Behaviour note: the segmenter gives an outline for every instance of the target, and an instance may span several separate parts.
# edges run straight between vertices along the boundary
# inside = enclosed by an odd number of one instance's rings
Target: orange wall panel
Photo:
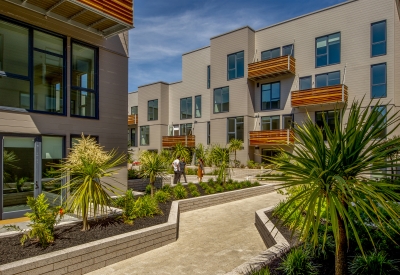
[[[133,25],[133,0],[78,0],[78,1],[98,10],[114,17],[128,24]]]

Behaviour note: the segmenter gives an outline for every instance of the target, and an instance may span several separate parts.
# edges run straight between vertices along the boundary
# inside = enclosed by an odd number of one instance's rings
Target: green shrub
[[[191,191],[192,198],[193,197],[199,197],[200,195],[200,194],[198,190],[195,190]]]
[[[314,246],[310,236],[305,242],[305,249],[308,249],[310,253],[313,257],[325,260],[329,258],[334,258],[335,256],[335,242],[332,234],[331,233],[326,235],[325,243],[324,246],[322,245],[324,242],[324,236],[323,232],[325,230],[321,228],[325,225],[320,224],[321,230],[319,231],[321,231],[318,235],[318,245]]]
[[[232,180],[231,178],[227,180],[228,185],[229,184],[233,184],[234,180],[233,182],[233,178]]]
[[[247,180],[245,181],[243,181],[242,184],[243,187],[251,187],[252,185],[251,181]]]
[[[148,185],[147,185],[145,189],[145,193],[146,195],[150,195],[151,194],[151,190],[152,188],[150,184]]]
[[[278,269],[283,271],[284,274],[291,275],[296,275],[303,274],[314,275],[318,274],[317,268],[319,267],[311,262],[311,256],[309,251],[305,250],[300,247],[298,247],[291,250],[284,259],[280,265]]]
[[[195,169],[191,168],[187,168],[186,174],[189,175],[197,175],[197,168]]]
[[[159,208],[157,200],[153,197],[146,195],[147,196],[140,197],[136,200],[135,205],[135,212],[137,217],[151,217],[157,214],[162,214],[162,212]]]
[[[204,190],[205,190],[210,186],[206,183],[204,182],[200,182],[202,183],[199,183],[200,187]]]
[[[229,191],[235,190],[235,188],[234,184],[232,184],[228,183],[229,184],[226,184],[225,188],[228,192]]]
[[[189,188],[190,193],[192,193],[196,191],[198,191],[198,189],[196,185],[192,184],[193,185],[188,185],[188,190]]]
[[[158,202],[162,203],[166,203],[165,202],[169,201],[171,196],[170,193],[162,190],[158,190],[158,192],[157,190],[155,194],[155,198]]]
[[[214,194],[216,192],[215,189],[209,186],[205,189],[204,190],[206,194]]]
[[[252,271],[251,269],[250,273],[251,271],[250,275],[271,275],[271,273],[267,265],[266,267],[265,267],[258,271]]]
[[[186,188],[183,185],[179,184],[173,188],[173,192],[174,198],[179,200],[180,199],[186,199],[188,195]]]
[[[161,189],[162,191],[172,194],[172,188],[170,184],[165,184]]]
[[[133,169],[129,169],[128,172],[128,179],[140,179],[140,174],[139,176],[138,170]]]
[[[214,183],[214,179],[211,178],[207,180],[207,182],[209,185],[213,185]]]
[[[354,275],[377,275],[398,274],[399,270],[396,265],[400,262],[398,260],[394,260],[388,259],[386,252],[381,251],[377,252],[375,251],[371,252],[364,257],[361,255],[357,255],[350,264],[349,267],[350,273]]]
[[[237,181],[234,183],[235,189],[242,189],[243,187],[242,183],[241,182],[237,182]]]
[[[133,193],[131,189],[129,189],[125,192],[125,196],[120,196],[114,200],[113,205],[121,209],[122,209],[122,213],[121,217],[125,224],[133,224],[134,219],[136,218],[135,201]]]
[[[222,185],[218,185],[214,188],[216,192],[221,193],[219,192],[224,192],[225,190],[223,186]]]
[[[260,186],[260,183],[258,181],[254,181],[252,184],[252,186]]]

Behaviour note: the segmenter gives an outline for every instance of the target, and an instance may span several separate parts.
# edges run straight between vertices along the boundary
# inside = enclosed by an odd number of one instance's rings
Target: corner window
[[[224,88],[220,88],[214,89],[214,113],[229,112],[229,87],[222,87]]]
[[[378,122],[387,124],[386,123],[386,118],[383,118],[386,116],[387,112],[386,106],[378,106],[375,110],[374,107],[371,107],[372,112],[375,112],[376,114],[376,120],[374,124],[372,125],[375,126]],[[378,138],[382,138],[380,139],[386,138],[386,128],[383,130],[382,130],[378,137]]]
[[[379,56],[381,55],[385,55],[386,53],[387,37],[386,25],[386,21],[383,21],[371,24],[371,57]]]
[[[381,64],[371,65],[371,98],[377,98],[386,97],[387,95],[387,80],[386,63]]]
[[[306,76],[308,77],[303,77],[299,79],[299,87],[300,85],[299,89],[302,90],[307,90],[312,88],[312,77],[310,76]]]
[[[228,55],[228,80],[245,77],[244,76],[244,50],[240,52]]]
[[[277,82],[273,83],[263,84],[261,87],[261,109],[264,110],[279,109],[280,107],[280,82]]]
[[[244,117],[235,117],[233,118],[228,118],[227,121],[228,125],[227,142],[228,142],[232,139],[238,139],[243,141],[244,139]]]
[[[191,119],[192,117],[192,97],[187,97],[189,98],[181,98],[180,101],[180,119]]]
[[[294,123],[293,114],[288,114],[290,115],[282,115],[283,121],[283,129],[293,129]]]
[[[136,114],[137,116],[138,112],[138,106],[132,106],[131,109],[131,115],[135,115]]]
[[[197,95],[199,96],[195,96],[195,118],[200,118],[201,116],[201,106],[202,102],[201,104],[202,98],[201,100],[201,95]]]
[[[327,86],[331,86],[340,84],[340,71],[335,71],[337,72],[333,72],[322,74],[316,75],[315,78],[315,87],[318,88]]]
[[[290,56],[294,57],[294,44],[290,44],[290,45],[283,46],[282,49],[282,56],[288,55],[292,55]]]
[[[324,120],[326,121],[329,128],[332,132],[334,131],[335,127],[334,116],[335,118],[335,111],[333,110],[329,110],[331,111],[323,111],[315,112],[316,122],[317,126],[319,126],[323,131],[324,127]],[[326,140],[326,134],[324,130],[324,140]]]
[[[210,80],[211,76],[210,65],[208,65],[207,68],[207,89],[210,89]]]
[[[280,129],[280,117],[279,115],[277,116],[267,116],[261,117],[261,130],[276,130]]]
[[[316,67],[320,67],[330,65],[336,64],[340,63],[341,55],[341,35],[342,34],[338,33],[333,34],[317,38],[316,41]]]
[[[186,124],[180,124],[180,135],[183,136],[193,135],[192,130],[192,123],[188,123]]]
[[[207,145],[211,144],[210,143],[210,123],[208,120],[207,125]]]
[[[149,126],[141,126],[140,129],[140,144],[141,146],[145,146],[149,145],[149,134],[150,136],[149,130]]]
[[[277,48],[273,49],[261,52],[261,60],[266,60],[274,58],[279,57],[281,52],[280,53],[280,48]]]
[[[156,100],[152,100],[148,101],[148,121],[153,121],[158,120],[158,99],[154,99]]]

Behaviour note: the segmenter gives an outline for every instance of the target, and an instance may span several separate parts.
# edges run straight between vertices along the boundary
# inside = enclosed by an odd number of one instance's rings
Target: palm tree
[[[228,170],[229,166],[229,150],[226,148],[221,147],[218,145],[216,145],[212,147],[211,155],[212,161],[217,167],[218,171],[218,179],[222,181],[225,184]]]
[[[234,163],[236,168],[237,165],[237,163],[236,154],[237,150],[242,150],[243,148],[243,141],[239,139],[231,139],[229,143],[229,147],[228,147],[230,152],[234,152],[235,156]]]
[[[196,145],[195,151],[195,155],[196,159],[200,159],[201,158],[204,162],[206,155],[206,149],[205,149],[203,144],[201,143],[200,143]]]
[[[173,148],[172,151],[172,155],[175,160],[178,156],[185,158],[185,160],[189,161],[190,159],[190,152],[188,148],[186,147],[181,143],[177,143]]]
[[[83,232],[90,228],[88,221],[89,212],[93,212],[94,217],[104,214],[111,202],[111,198],[110,194],[118,195],[122,191],[102,179],[107,178],[111,181],[118,182],[114,177],[120,168],[114,168],[126,162],[126,155],[122,154],[118,155],[116,150],[106,151],[90,136],[86,137],[82,134],[81,138],[73,147],[66,160],[58,164],[52,164],[57,170],[51,173],[58,175],[52,182],[57,183],[64,179],[67,183],[60,188],[63,189],[68,189],[70,193],[66,201],[66,208],[74,213],[78,213],[83,219]]]
[[[398,112],[394,112],[391,107],[387,112],[382,112],[378,105],[362,108],[362,102],[353,102],[349,110],[347,125],[343,119],[347,115],[346,106],[335,111],[334,120],[334,129],[331,130],[325,120],[323,129],[314,124],[309,116],[303,125],[298,125],[294,130],[296,137],[296,146],[293,153],[283,152],[283,157],[270,160],[276,165],[278,174],[269,177],[283,182],[281,188],[297,188],[298,192],[289,198],[280,210],[288,215],[282,221],[283,225],[294,219],[297,227],[304,238],[309,238],[315,247],[318,243],[318,229],[321,225],[321,220],[328,221],[322,226],[324,231],[323,246],[325,245],[329,223],[333,232],[336,247],[335,270],[336,275],[347,273],[347,249],[349,238],[349,231],[351,230],[360,249],[364,253],[354,222],[360,222],[368,233],[372,224],[367,224],[361,219],[362,214],[367,216],[376,228],[389,237],[391,230],[399,234],[390,222],[399,225],[400,215],[392,206],[394,202],[400,201],[400,196],[396,191],[400,188],[392,183],[371,179],[370,175],[382,175],[381,169],[390,169],[399,159],[386,160],[386,157],[400,148],[400,138],[394,138],[389,141],[381,138],[382,131],[389,129],[387,135],[392,134],[399,126],[399,120]],[[302,213],[305,215],[296,215],[296,213]]]
[[[154,194],[154,184],[156,180],[156,178],[162,178],[166,175],[167,165],[168,165],[165,161],[164,157],[156,153],[150,152],[151,153],[146,153],[141,155],[140,160],[141,165],[140,167],[139,174],[140,174],[142,178],[149,178],[149,180],[151,187],[151,196],[155,195]]]

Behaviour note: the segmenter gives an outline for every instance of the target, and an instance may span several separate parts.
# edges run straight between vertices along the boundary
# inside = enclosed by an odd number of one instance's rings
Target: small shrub
[[[227,182],[228,184],[232,184],[234,182],[233,179],[232,180],[231,178],[227,180]]]
[[[140,197],[136,200],[135,205],[135,212],[137,217],[152,217],[157,214],[162,214],[162,211],[159,209],[157,200],[153,197],[146,195],[147,196]]]
[[[242,184],[243,187],[251,187],[252,185],[251,181],[247,180],[245,181],[243,181]]]
[[[191,192],[192,197],[199,197],[200,195],[199,191],[197,190],[195,190]]]
[[[191,194],[192,193],[196,191],[198,191],[197,185],[196,187],[193,183],[193,185],[189,185],[188,188]]]
[[[265,267],[258,271],[252,271],[251,269],[250,273],[251,271],[250,275],[271,275],[271,273],[268,266]]]
[[[186,199],[188,195],[186,188],[183,185],[179,184],[173,188],[173,192],[174,198],[179,200],[180,199]]]
[[[229,191],[235,190],[235,186],[232,184],[228,183],[229,184],[226,184],[225,188],[228,192]]]
[[[172,188],[170,184],[165,184],[161,189],[161,190],[170,194],[172,194]]]
[[[169,194],[171,193],[162,190],[158,190],[155,194],[155,198],[158,202],[163,203],[164,203],[170,200],[171,195]]]
[[[209,185],[213,185],[214,184],[214,180],[211,178],[207,180],[207,182]]]
[[[212,194],[216,193],[215,189],[209,186],[205,189],[204,190],[206,194]]]
[[[134,169],[129,169],[128,172],[128,179],[140,179],[140,177],[138,171]]]
[[[200,187],[204,190],[205,190],[210,186],[206,183],[204,182],[200,182],[202,183],[199,183]]]
[[[244,163],[243,165],[242,163],[240,166],[241,169],[244,169],[245,167]]]
[[[125,196],[121,196],[115,199],[113,204],[117,207],[122,209],[122,213],[121,217],[125,224],[133,224],[134,219],[136,218],[135,201],[133,193],[131,189],[129,189],[125,192]]]
[[[152,189],[151,185],[147,185],[145,189],[145,193],[146,195],[150,195],[151,193],[151,189]]]
[[[224,192],[224,187],[220,185],[218,185],[214,188],[216,192],[221,193],[219,192]]]
[[[197,169],[187,168],[186,175],[197,175]]]
[[[234,183],[235,189],[242,189],[243,187],[242,183],[241,182],[237,182],[237,181]]]
[[[284,274],[291,275],[305,274],[314,275],[318,274],[318,265],[312,263],[310,254],[308,250],[305,250],[300,247],[298,247],[291,250],[284,259],[278,269],[283,271]]]
[[[371,252],[364,257],[361,255],[357,255],[350,264],[349,267],[350,273],[354,275],[375,275],[375,274],[379,275],[396,274],[392,272],[398,272],[400,271],[396,265],[400,262],[397,260],[392,260],[387,258],[387,254],[382,251],[377,252],[375,251]]]
[[[260,186],[260,183],[258,181],[254,181],[251,185],[252,186]]]

